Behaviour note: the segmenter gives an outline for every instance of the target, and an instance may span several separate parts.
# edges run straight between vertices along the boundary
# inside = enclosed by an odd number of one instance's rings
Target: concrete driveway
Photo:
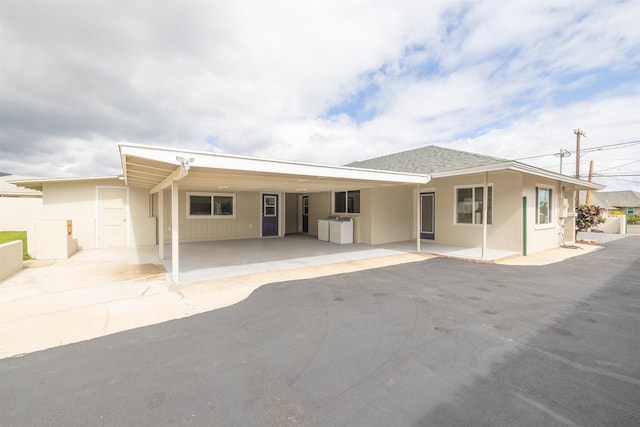
[[[439,426],[552,426],[637,426],[640,420],[640,238],[626,238],[607,243],[604,249],[560,262],[537,267],[480,264],[441,258],[304,280],[295,280],[262,286],[241,303],[219,310],[63,347],[0,361],[0,411],[4,425],[69,425],[140,426],[179,425],[370,426],[412,425]]]
[[[29,261],[25,270],[0,283],[0,358],[22,354],[107,335],[113,333],[189,316],[232,305],[244,299],[262,285],[280,281],[320,277],[425,260],[435,256],[423,253],[418,254],[396,249],[388,250],[372,247],[366,250],[360,249],[318,257],[313,251],[308,258],[300,258],[301,251],[287,254],[293,259],[274,262],[266,266],[261,257],[255,258],[255,265],[247,252],[241,252],[237,262],[216,270],[216,279],[198,281],[176,286],[172,284],[152,247],[129,249],[105,249],[80,251],[67,260],[47,261]],[[582,245],[577,249],[556,249],[525,257],[516,257],[503,261],[508,264],[541,265],[587,253],[600,247],[592,245]]]

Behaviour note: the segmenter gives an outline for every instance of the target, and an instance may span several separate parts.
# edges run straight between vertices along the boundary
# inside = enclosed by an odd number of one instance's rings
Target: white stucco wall
[[[29,223],[42,218],[43,207],[43,202],[41,197],[0,197],[0,231],[26,231]]]
[[[98,187],[120,187],[125,188],[123,181],[116,179],[103,179],[99,180],[66,181],[43,184],[43,220],[65,220],[69,219],[73,221],[73,237],[77,239],[78,249],[91,249],[96,247],[96,200]],[[150,216],[150,205],[148,191],[129,187],[129,192],[127,212],[128,217],[127,228],[130,246],[155,244],[155,219]]]

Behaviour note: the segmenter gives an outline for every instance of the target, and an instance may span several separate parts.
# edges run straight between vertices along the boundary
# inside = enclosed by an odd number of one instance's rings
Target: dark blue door
[[[278,194],[263,194],[262,199],[262,236],[278,236]]]

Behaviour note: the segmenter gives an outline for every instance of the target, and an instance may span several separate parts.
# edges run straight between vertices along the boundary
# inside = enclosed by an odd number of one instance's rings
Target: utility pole
[[[594,160],[591,160],[590,163],[589,176],[588,181],[591,182],[592,182],[593,173],[594,165]],[[591,199],[591,190],[587,190],[586,200],[585,203],[586,205],[590,205]]]
[[[580,137],[582,136],[586,137],[586,134],[580,129],[576,129],[573,131],[576,136],[576,176],[575,174],[576,179],[580,179]],[[579,206],[579,189],[576,193],[575,207]]]

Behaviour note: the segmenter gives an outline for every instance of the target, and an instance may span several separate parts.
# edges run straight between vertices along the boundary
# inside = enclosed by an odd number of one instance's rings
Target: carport
[[[379,245],[353,244],[341,245],[320,241],[313,236],[294,234],[278,239],[248,239],[225,241],[211,241],[180,243],[180,253],[182,257],[180,278],[183,283],[188,283],[240,276],[255,273],[263,273],[296,269],[306,267],[355,262],[362,260],[372,260],[376,258],[416,253],[416,243],[411,241],[405,241]],[[430,241],[423,241],[419,252],[425,255],[441,256],[472,261],[492,262],[518,255],[516,252],[488,249],[483,257],[481,249],[438,244]],[[173,273],[172,257],[162,260],[167,272]],[[165,254],[171,254],[172,244],[165,244]]]
[[[119,144],[125,185],[146,189],[150,195],[157,194],[159,206],[164,206],[164,189],[170,189],[171,207],[170,237],[171,247],[171,271],[174,282],[180,282],[180,241],[181,237],[180,220],[179,190],[202,191],[248,192],[294,194],[309,194],[326,192],[411,185],[418,189],[431,180],[429,175],[374,170],[255,158],[250,157],[129,144]],[[164,210],[160,208],[157,213],[158,221],[158,253],[161,260],[165,258],[165,232],[166,228]],[[420,252],[419,211],[415,214],[416,250]],[[420,204],[416,202],[418,210]]]

